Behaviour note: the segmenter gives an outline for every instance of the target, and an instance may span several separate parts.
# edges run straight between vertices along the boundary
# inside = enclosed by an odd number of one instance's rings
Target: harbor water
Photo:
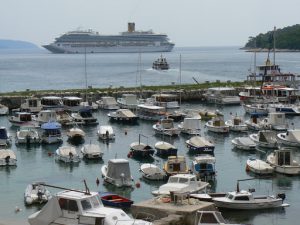
[[[128,189],[116,188],[103,183],[100,169],[110,158],[127,158],[130,143],[138,141],[139,133],[148,136],[142,140],[153,146],[158,141],[163,140],[162,136],[156,136],[152,128],[153,122],[139,120],[138,125],[124,125],[110,122],[107,115],[108,111],[99,110],[93,114],[99,121],[99,125],[111,125],[116,133],[116,140],[108,143],[98,140],[97,135],[98,126],[89,126],[81,127],[86,133],[85,143],[98,143],[104,152],[103,161],[82,161],[77,165],[70,166],[55,161],[53,154],[59,145],[15,146],[15,139],[16,127],[11,126],[6,116],[0,118],[0,125],[8,128],[13,138],[11,149],[17,154],[17,167],[6,167],[0,168],[0,224],[25,224],[29,215],[39,210],[41,206],[24,206],[24,192],[27,185],[35,181],[42,181],[54,185],[77,189],[84,189],[83,180],[87,181],[90,190],[99,191],[112,191],[128,197],[137,202],[152,198],[151,191],[158,188],[163,182],[152,182],[142,179],[139,171],[140,161],[129,158],[131,172],[135,181],[141,183],[140,188]],[[150,85],[168,84],[180,82],[179,71],[179,53],[182,57],[182,64],[181,83],[193,83],[193,77],[200,82],[220,80],[244,80],[253,61],[253,53],[246,53],[235,48],[179,48],[172,52],[164,54],[172,67],[170,71],[159,72],[151,70],[151,63],[160,55],[153,53],[141,55],[141,70],[139,70],[139,54],[92,54],[87,56],[87,70],[88,84],[94,87],[123,86]],[[84,55],[56,55],[45,53],[35,53],[33,54],[0,54],[0,73],[1,79],[0,88],[1,92],[34,89],[44,90],[51,89],[85,88]],[[267,224],[284,225],[299,224],[298,217],[300,206],[300,177],[277,174],[269,178],[262,178],[240,183],[241,189],[256,188],[256,194],[271,194],[286,193],[286,201],[291,207],[277,209],[246,212],[240,211],[223,211],[223,216],[231,222],[250,224]],[[231,133],[227,135],[214,134],[207,131],[202,120],[202,135],[207,137],[215,143],[216,168],[217,172],[216,180],[211,185],[212,191],[221,192],[233,191],[236,187],[236,181],[240,179],[256,177],[245,171],[246,161],[250,156],[265,159],[270,150],[261,149],[260,151],[248,152],[232,149],[231,141],[234,137],[246,136],[252,133]],[[223,112],[225,119],[230,119],[233,112],[247,119],[242,106],[230,106],[222,107],[194,102],[189,104],[183,103],[182,108],[202,109],[200,108],[217,109]],[[281,53],[276,55],[282,71],[299,72],[300,53]],[[185,155],[190,164],[194,156],[187,153],[185,142],[189,137],[182,135],[175,138],[164,138],[164,140],[173,144],[178,148],[178,155]],[[293,123],[296,128],[300,128],[299,117],[287,117],[289,125]],[[63,145],[71,145],[67,140],[67,129],[63,128]],[[162,165],[165,160],[155,156],[152,162]],[[266,57],[266,53],[260,53],[257,60],[262,64]],[[295,159],[300,160],[300,149],[294,149]],[[50,192],[54,193],[59,191],[51,188]],[[98,187],[96,183],[97,178],[101,181]],[[81,145],[75,146],[79,153]],[[16,207],[21,208],[19,212],[14,211]]]

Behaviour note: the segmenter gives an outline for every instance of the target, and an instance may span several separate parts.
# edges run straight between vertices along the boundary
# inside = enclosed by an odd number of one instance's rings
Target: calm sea
[[[58,145],[45,145],[26,147],[15,146],[15,135],[17,128],[11,126],[6,117],[0,117],[0,125],[8,128],[13,138],[13,143],[11,147],[17,155],[19,165],[15,168],[0,168],[0,224],[24,224],[28,216],[39,209],[39,206],[25,207],[24,202],[24,192],[27,184],[36,181],[44,181],[53,185],[83,189],[82,179],[86,179],[91,190],[102,191],[106,190],[113,191],[131,198],[136,202],[152,198],[151,191],[157,189],[162,183],[153,183],[143,180],[138,170],[140,162],[133,159],[129,159],[132,174],[136,182],[140,182],[142,187],[131,190],[125,189],[117,189],[103,184],[100,171],[102,165],[106,164],[109,158],[127,158],[130,143],[137,141],[140,133],[149,137],[143,141],[153,145],[162,138],[154,135],[151,122],[139,121],[138,125],[132,126],[110,123],[105,111],[99,111],[94,114],[98,119],[101,125],[111,124],[116,134],[116,140],[108,144],[99,141],[96,135],[98,126],[82,127],[87,134],[86,142],[98,143],[105,153],[103,162],[87,162],[83,161],[77,166],[72,167],[56,162],[53,156],[49,156],[49,152],[54,153]],[[87,55],[87,70],[88,84],[95,87],[122,86],[128,86],[156,84],[169,84],[179,82],[179,54],[182,59],[181,83],[192,83],[194,78],[201,82],[208,80],[212,81],[217,80],[244,80],[249,68],[253,65],[253,54],[244,52],[232,47],[232,48],[179,48],[172,52],[164,54],[171,65],[171,70],[166,72],[159,72],[151,70],[151,64],[160,55],[155,53],[141,54],[141,69],[138,73],[139,58],[138,54],[99,54]],[[31,54],[0,54],[0,73],[1,77],[0,88],[1,92],[17,90],[34,89],[52,89],[85,88],[85,74],[84,55],[57,55],[45,53]],[[286,202],[292,205],[284,209],[268,210],[248,212],[227,211],[223,212],[224,216],[232,222],[251,224],[269,224],[284,225],[299,224],[300,194],[300,177],[290,177],[278,174],[273,177],[244,182],[240,185],[243,189],[256,188],[256,194],[275,194],[283,192],[287,195]],[[245,171],[246,160],[250,157],[266,158],[267,150],[249,153],[232,149],[231,140],[241,134],[231,133],[225,136],[208,133],[204,127],[206,122],[202,122],[202,133],[215,143],[216,166],[218,171],[216,180],[212,185],[213,190],[220,192],[231,191],[235,189],[237,179],[252,178],[253,176]],[[276,55],[278,63],[282,66],[282,71],[299,72],[300,53],[281,53]],[[189,163],[194,159],[192,155],[187,154],[185,142],[189,137],[180,135],[179,137],[166,140],[178,147],[180,155],[186,155]],[[246,116],[241,106],[230,106],[222,108],[218,107],[224,114],[226,119],[230,119],[230,112],[236,112],[242,116]],[[197,103],[192,104],[184,104],[182,108],[200,108],[207,107],[214,110],[217,106],[208,106]],[[299,117],[288,117],[288,124],[294,122],[296,127],[300,127]],[[266,53],[260,53],[257,58],[258,64],[262,64],[266,57]],[[67,129],[63,129],[64,139],[63,145],[69,145],[66,136]],[[295,158],[299,159],[300,150],[295,150]],[[23,210],[15,214],[16,205]],[[100,178],[100,186],[96,185],[96,178]],[[159,163],[163,163],[163,159],[157,158]],[[77,151],[83,146],[79,144]],[[58,190],[49,189],[54,193]],[[127,129],[129,134],[124,135]]]

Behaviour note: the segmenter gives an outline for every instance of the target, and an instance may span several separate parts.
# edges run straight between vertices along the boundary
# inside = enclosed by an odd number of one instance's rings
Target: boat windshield
[[[179,183],[189,183],[189,179],[185,178],[179,178],[178,184]]]
[[[227,196],[227,198],[232,200],[234,196],[231,194],[227,194],[226,198]]]
[[[101,203],[100,197],[96,196],[93,196],[93,197],[82,200],[81,201],[82,209],[84,210],[88,210],[93,208],[97,208],[101,206],[101,205],[100,201]]]
[[[81,200],[81,205],[83,210],[87,210],[92,208],[92,206],[89,200],[90,199],[83,199],[85,200]]]
[[[177,183],[178,182],[178,178],[176,177],[170,177],[168,182],[171,183]]]

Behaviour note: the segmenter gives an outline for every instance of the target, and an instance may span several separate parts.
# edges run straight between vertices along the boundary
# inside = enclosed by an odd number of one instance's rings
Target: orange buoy
[[[140,188],[141,184],[138,182],[135,184],[136,188]]]

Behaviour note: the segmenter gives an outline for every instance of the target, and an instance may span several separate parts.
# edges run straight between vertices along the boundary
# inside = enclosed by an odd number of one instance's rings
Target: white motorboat
[[[193,137],[186,141],[187,148],[188,148],[190,153],[203,154],[209,154],[214,155],[214,153],[215,145],[209,140],[205,137],[199,136],[193,136]]]
[[[208,179],[212,179],[215,177],[216,173],[215,165],[216,161],[215,157],[211,155],[207,154],[202,154],[197,156],[196,156],[192,162],[191,169],[192,172],[196,175],[198,179],[206,180]]]
[[[99,109],[99,105],[95,102],[93,102],[89,100],[88,101],[84,101],[80,102],[80,106],[83,108],[87,108],[92,110],[95,111]]]
[[[247,131],[248,129],[247,125],[244,122],[241,117],[237,116],[235,116],[231,119],[233,120],[229,120],[225,122],[225,125],[229,126],[230,131],[234,131],[239,132]]]
[[[94,125],[98,124],[97,118],[95,118],[92,114],[91,110],[89,109],[82,109],[77,112],[71,113],[71,115],[76,123],[77,122],[78,122],[84,125]]]
[[[269,164],[264,161],[259,159],[249,158],[246,163],[246,170],[254,173],[260,175],[268,175],[273,173],[274,172],[274,168],[269,165]]]
[[[16,166],[17,164],[17,159],[16,155],[12,150],[8,149],[0,149],[0,166]]]
[[[105,182],[109,183],[117,187],[133,187],[134,183],[131,174],[130,170],[129,161],[125,159],[110,159],[107,165],[103,165],[101,169],[102,177],[103,177]]]
[[[21,127],[16,133],[16,141],[15,139],[16,144],[37,144],[41,142],[41,139],[39,134],[37,130],[31,127]]]
[[[141,119],[153,121],[158,121],[164,118],[165,118],[166,114],[165,109],[166,108],[158,106],[149,104],[139,104],[137,107],[137,116]]]
[[[12,139],[11,141],[11,136],[7,129],[7,128],[2,126],[1,128],[0,126],[0,146],[7,146],[11,145]]]
[[[80,121],[75,122],[74,118],[68,113],[66,111],[60,110],[62,111],[56,111],[57,118],[57,122],[61,124],[62,126],[66,126],[73,125],[71,126],[82,124],[84,124],[84,122],[78,122]]]
[[[165,172],[158,167],[157,165],[148,163],[143,163],[145,164],[141,164],[140,169],[141,172],[143,177],[146,179],[151,180],[165,180],[167,176]]]
[[[283,113],[269,113],[267,118],[264,119],[260,122],[261,126],[265,128],[270,127],[270,129],[276,130],[279,131],[287,130],[288,129],[288,125],[285,118],[285,114]]]
[[[76,147],[68,146],[60,146],[56,151],[56,160],[57,160],[61,161],[65,163],[79,163],[81,159],[80,158],[75,148]]]
[[[158,190],[152,191],[152,194],[156,196],[159,195],[170,195],[171,192],[182,193],[190,193],[188,194],[197,193],[203,190],[207,187],[208,187],[209,183],[201,181],[197,181],[196,175],[192,174],[178,174],[169,177],[167,184],[160,186]]]
[[[26,205],[29,205],[33,204],[38,203],[40,204],[45,203],[52,197],[50,191],[43,185],[46,183],[42,182],[33,182],[35,183],[28,184],[28,185],[25,190],[24,196],[24,200]]]
[[[234,209],[241,210],[255,210],[273,208],[290,206],[287,204],[283,203],[283,202],[285,198],[285,193],[281,193],[276,196],[272,195],[267,195],[263,196],[261,195],[257,196],[253,195],[254,189],[250,189],[249,191],[244,190],[240,190],[239,185],[239,181],[249,180],[250,179],[245,179],[243,180],[239,180],[237,184],[237,190],[235,191],[229,192],[223,197],[216,197],[212,199],[216,206],[220,208]]]
[[[277,134],[277,139],[279,144],[282,144],[287,146],[300,147],[300,130],[298,129],[294,130],[287,130],[287,132],[283,133],[281,133]]]
[[[267,163],[268,163],[274,168],[275,172],[276,172],[289,175],[299,175],[300,173],[300,163],[295,160],[291,149],[285,148],[277,150],[276,150],[267,156]]]
[[[178,127],[181,132],[182,133],[190,135],[200,135],[201,131],[201,127],[200,120],[197,118],[184,118],[184,121],[179,124]]]
[[[269,148],[276,148],[278,144],[277,142],[276,133],[275,131],[269,130],[262,130],[255,134],[250,134],[249,136],[252,141],[256,143],[258,147]]]
[[[82,153],[84,158],[89,159],[102,159],[102,157],[104,153],[101,149],[99,145],[93,144],[89,143],[91,144],[87,144],[82,147],[81,150]]]
[[[50,121],[57,121],[57,117],[56,112],[55,110],[42,110],[35,116],[33,116],[33,120],[37,122],[38,122],[39,126],[40,125],[44,123],[46,123]]]
[[[27,112],[15,112],[15,115],[12,116],[8,118],[9,122],[14,126],[21,126],[34,127],[38,127],[38,123],[32,120],[32,114]]]
[[[229,131],[229,126],[225,124],[225,123],[222,117],[218,116],[219,117],[215,117],[211,120],[207,122],[205,126],[206,126],[207,130],[212,132],[219,133],[228,133]]]
[[[80,97],[72,96],[66,96],[62,98],[64,109],[65,110],[72,112],[78,111],[82,109],[83,107],[79,104],[84,100]]]
[[[252,113],[250,116],[250,119],[245,121],[245,123],[247,126],[249,130],[256,130],[256,131],[264,129],[270,129],[270,126],[263,126],[266,125],[261,123],[261,122],[263,119],[261,118],[261,114],[256,113]]]
[[[150,97],[154,100],[153,101],[154,105],[156,105],[164,107],[167,109],[175,109],[180,108],[178,101],[179,97],[175,94],[161,93],[157,94],[155,94]]]
[[[156,155],[160,156],[161,157],[165,157],[175,155],[175,156],[177,155],[177,151],[178,149],[173,145],[167,142],[163,141],[158,141],[160,142],[156,142],[154,146],[156,150]]]
[[[138,219],[133,219],[126,214],[123,210],[104,206],[101,200],[98,192],[91,192],[87,189],[86,191],[72,190],[64,188],[65,190],[58,193],[53,196],[46,204],[41,210],[33,214],[28,217],[28,221],[30,225],[47,225],[68,224],[85,225],[89,224],[106,225],[114,225],[118,224],[127,225],[152,225],[152,223],[150,222]]]
[[[107,114],[109,118],[113,121],[128,122],[128,123],[132,122],[132,123],[136,122],[138,118],[131,110],[127,109],[119,109],[114,112],[111,112]]]
[[[278,112],[285,113],[287,115],[300,115],[300,107],[299,103],[291,104],[286,104],[279,103],[275,104],[270,104],[268,108],[269,112]]]
[[[9,112],[9,108],[6,106],[2,104],[0,104],[0,116],[4,115],[8,115]]]
[[[197,211],[196,214],[195,218],[195,222],[194,225],[227,225],[242,225],[240,224],[235,224],[227,223],[223,217],[221,213],[222,212],[216,211]]]
[[[85,136],[85,132],[81,129],[77,127],[73,127],[68,130],[67,134],[69,141],[79,143],[77,142],[82,142],[84,140]]]
[[[118,110],[120,108],[115,98],[110,96],[103,96],[105,97],[101,97],[100,100],[96,101],[96,102],[98,105],[100,109],[114,110]]]
[[[42,107],[41,100],[41,99],[34,97],[29,98],[25,99],[23,103],[21,103],[20,110],[23,111],[29,112],[32,113],[37,113],[41,111],[43,106]]]
[[[220,104],[223,105],[239,105],[240,103],[240,99],[238,95],[236,93],[236,89],[231,87],[215,87],[211,88],[208,88],[205,94],[204,95],[208,103]]]
[[[169,69],[169,65],[166,59],[166,58],[161,55],[160,58],[159,58],[153,62],[152,67],[152,69],[159,70],[167,70]]]
[[[256,148],[256,143],[249,137],[237,137],[233,139],[232,140],[231,142],[234,147],[238,149],[245,150],[255,150]]]
[[[156,134],[160,135],[173,136],[178,136],[180,132],[180,130],[179,129],[174,127],[173,119],[160,119],[159,122],[153,125],[153,129],[154,129]]]
[[[42,133],[41,138],[42,142],[48,144],[59,143],[63,141],[61,131],[61,124],[56,122],[48,121],[50,122],[41,125]]]
[[[257,113],[263,115],[267,115],[268,113],[268,106],[267,104],[263,104],[255,103],[253,104],[243,104],[243,107],[246,113],[252,114],[253,113]]]
[[[52,109],[56,111],[63,110],[64,108],[62,98],[57,96],[43,96],[45,97],[41,97],[41,102],[43,110],[44,109]]]
[[[170,176],[178,174],[187,174],[190,172],[186,160],[185,156],[169,156],[167,161],[165,163],[163,167],[163,170],[168,174],[166,175]]]
[[[114,140],[115,138],[115,134],[113,130],[112,126],[107,125],[103,125],[101,126],[100,126],[97,132],[98,137],[103,140]]]
[[[137,96],[134,94],[123,94],[122,97],[117,99],[117,102],[120,107],[120,108],[131,109],[136,109],[138,104]]]

